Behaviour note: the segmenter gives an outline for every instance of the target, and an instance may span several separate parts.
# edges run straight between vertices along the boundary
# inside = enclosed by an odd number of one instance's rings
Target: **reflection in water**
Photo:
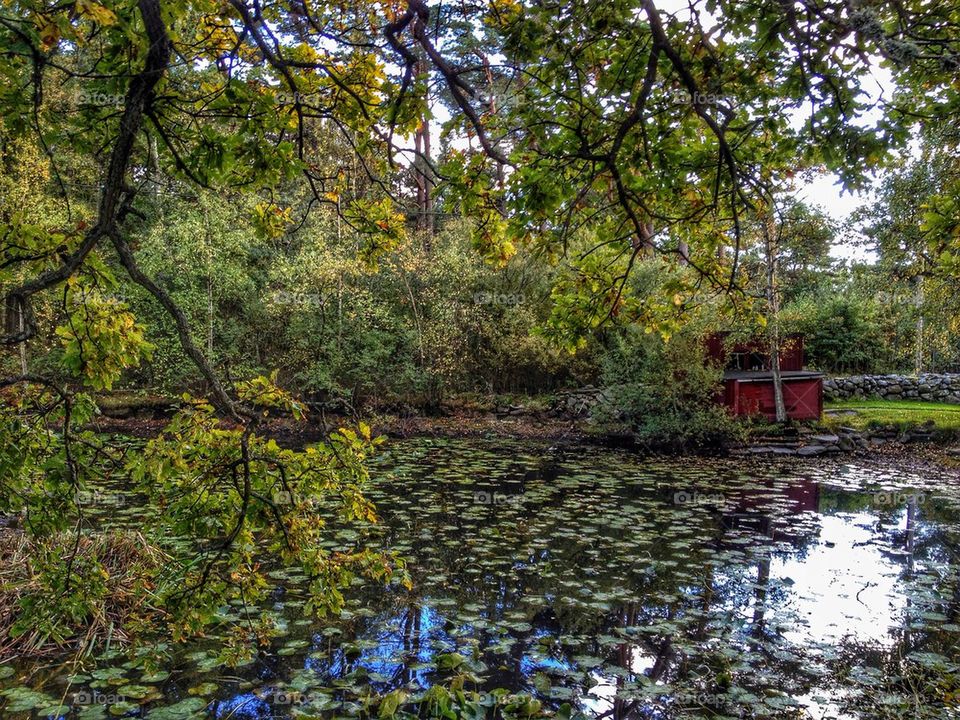
[[[901,623],[907,600],[899,579],[904,565],[893,560],[889,548],[876,534],[876,517],[867,513],[845,513],[821,518],[819,541],[810,548],[802,560],[792,557],[779,558],[772,567],[772,576],[791,587],[785,600],[794,608],[800,622],[784,634],[791,642],[836,643],[851,635],[861,641],[889,645],[894,642],[889,629]]]
[[[884,682],[896,694],[894,665],[915,667],[920,679],[938,656],[956,661],[958,599],[955,497],[929,493],[919,503],[916,492],[940,478],[901,476],[867,466],[822,461],[805,466],[735,461],[649,460],[617,452],[484,443],[413,441],[397,444],[377,469],[370,493],[384,519],[359,536],[345,529],[330,545],[347,548],[361,542],[395,547],[411,559],[414,592],[359,587],[339,621],[323,623],[303,619],[303,590],[292,573],[274,606],[288,621],[289,634],[278,640],[278,655],[226,673],[216,662],[200,669],[187,652],[151,709],[182,701],[199,682],[216,682],[217,691],[208,711],[220,718],[294,717],[300,710],[336,716],[360,710],[365,695],[404,688],[412,693],[459,674],[468,688],[530,692],[552,707],[568,701],[590,716],[620,719],[718,716],[795,717],[799,704],[813,717],[873,717],[866,709]],[[916,491],[901,502],[878,503],[876,492],[906,489]],[[915,685],[924,708],[942,702]]]

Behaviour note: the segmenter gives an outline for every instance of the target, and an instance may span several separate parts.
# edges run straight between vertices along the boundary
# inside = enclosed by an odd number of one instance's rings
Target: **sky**
[[[805,181],[795,191],[796,196],[808,203],[818,205],[830,216],[841,223],[846,221],[856,209],[874,201],[875,195],[872,190],[856,194],[845,191],[834,174],[825,174]],[[890,97],[894,86],[893,78],[888,69],[882,67],[878,56],[873,64],[872,81],[861,86],[864,101],[873,102],[884,96]],[[843,242],[834,246],[831,254],[833,258],[861,261],[870,261],[876,258],[875,253],[866,248],[847,242]],[[689,0],[659,0],[658,5],[662,10],[684,17],[689,16]],[[860,117],[856,124],[871,125],[879,121],[883,113],[878,107]],[[704,7],[698,7],[699,18],[706,26],[717,19]],[[796,123],[803,125],[803,111],[798,109]]]
[[[836,175],[829,172],[807,180],[796,189],[796,196],[808,203],[818,205],[830,216],[841,223],[845,222],[856,209],[875,201],[875,194],[872,189],[859,193],[852,194],[844,190]],[[861,88],[865,100],[872,102],[884,96],[889,97],[893,89],[893,79],[889,71],[880,65],[878,60],[874,67],[872,82],[864,84]],[[876,259],[875,253],[867,248],[846,242],[842,242],[834,246],[830,256],[835,258],[859,261],[871,261]],[[858,125],[873,125],[881,119],[883,111],[877,107],[865,113],[857,122]],[[882,176],[879,174],[872,185],[876,186]]]
[[[873,190],[856,194],[844,191],[837,177],[832,174],[823,174],[801,185],[796,192],[796,197],[811,205],[818,205],[831,217],[839,222],[845,222],[856,209],[874,201]],[[840,242],[831,249],[831,258],[855,261],[872,261],[876,259],[876,254],[867,248],[846,242]]]

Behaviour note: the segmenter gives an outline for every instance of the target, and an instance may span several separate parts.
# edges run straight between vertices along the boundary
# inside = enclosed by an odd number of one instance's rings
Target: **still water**
[[[162,670],[147,669],[120,651],[80,668],[47,662],[6,671],[3,717],[146,717],[152,720],[347,717],[364,713],[364,697],[403,688],[411,701],[430,686],[458,676],[470,689],[530,694],[550,709],[565,704],[592,718],[960,718],[960,561],[960,485],[957,473],[889,467],[884,460],[650,459],[616,451],[517,443],[420,439],[393,443],[377,462],[368,492],[383,520],[377,526],[335,532],[328,545],[340,549],[365,544],[392,548],[409,558],[414,590],[357,586],[339,619],[306,618],[302,575],[294,568],[274,570],[277,586],[265,608],[284,619],[284,632],[270,653],[236,669],[223,666],[213,642],[176,649]]]

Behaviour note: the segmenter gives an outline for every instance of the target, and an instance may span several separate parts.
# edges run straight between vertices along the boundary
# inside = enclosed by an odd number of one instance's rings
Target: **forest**
[[[0,716],[15,718],[356,718],[367,719],[950,718],[960,709],[960,3],[925,0],[0,0]]]

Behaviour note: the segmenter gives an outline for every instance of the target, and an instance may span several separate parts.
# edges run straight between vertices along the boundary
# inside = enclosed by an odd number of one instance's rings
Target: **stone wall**
[[[877,397],[890,400],[909,399],[935,401],[960,404],[960,374],[922,374],[918,376],[890,375],[868,375],[828,378],[824,380],[824,396],[826,400],[854,398]]]

